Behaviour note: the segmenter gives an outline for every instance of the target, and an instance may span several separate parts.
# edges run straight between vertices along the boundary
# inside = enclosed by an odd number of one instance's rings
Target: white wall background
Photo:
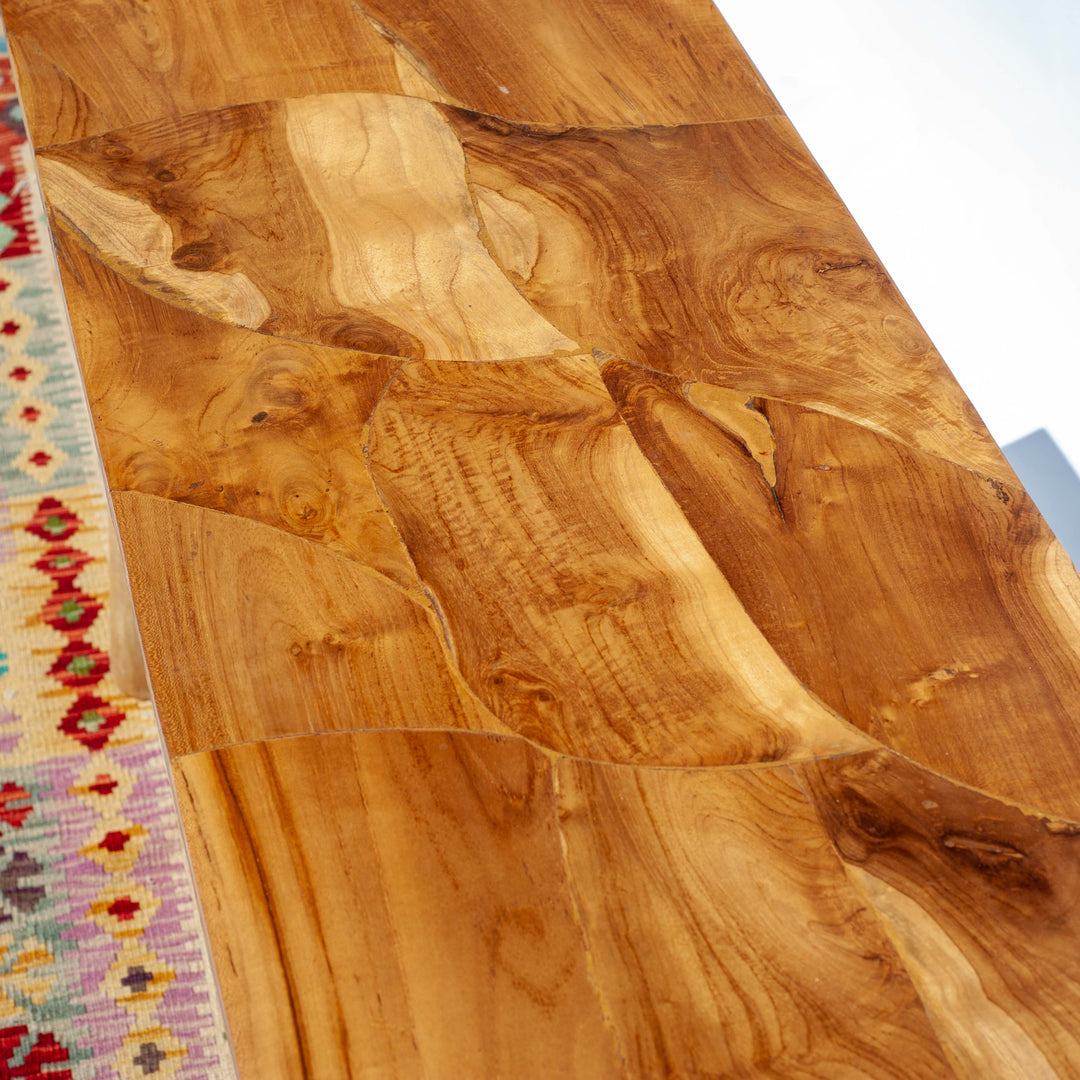
[[[750,0],[716,0],[721,10],[846,203],[1000,444],[1010,442],[1039,427],[1046,427],[1077,469],[1080,465],[1080,0]]]

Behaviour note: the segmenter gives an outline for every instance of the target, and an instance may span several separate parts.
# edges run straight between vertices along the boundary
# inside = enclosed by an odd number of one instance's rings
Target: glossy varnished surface
[[[565,881],[549,761],[521,740],[401,732],[278,740],[179,759],[177,777],[195,864],[202,880],[214,951],[221,958],[226,1005],[242,1035],[238,1043],[243,1072],[251,1076],[522,1076],[620,1076],[618,1050],[592,986],[570,892]]]
[[[57,237],[60,265],[84,374],[93,394],[95,427],[111,489],[159,496],[257,520],[361,562],[406,587],[416,584],[411,564],[376,494],[357,434],[399,363],[398,359],[280,339],[225,325],[156,298],[129,283],[61,234]]]
[[[1080,1039],[1075,1022],[1078,987],[1077,942],[1080,926],[1076,900],[1080,863],[1080,830],[1074,822],[1023,811],[976,792],[960,789],[902,759],[881,752],[822,762],[797,770],[854,883],[879,913],[919,990],[929,1015],[963,1076],[1075,1076]]]
[[[128,563],[143,640],[244,1077],[765,1077],[795,1080],[1061,1080],[1078,1076],[1080,765],[1080,591],[1076,574],[860,232],[716,13],[700,0],[350,3],[330,0],[117,4],[4,0],[89,396]]]
[[[729,764],[826,754],[861,748],[866,740],[801,687],[766,644],[621,420],[591,356],[477,366],[426,362],[405,364],[388,388],[371,423],[368,445],[373,478],[441,615],[457,665],[478,696],[513,729],[550,749],[599,760],[675,765]]]
[[[785,117],[770,117],[738,123],[640,127],[630,130],[549,128],[508,124],[452,108],[442,110],[463,142],[471,180],[486,215],[493,252],[532,305],[584,347],[601,350],[679,376],[819,406],[888,432],[918,447],[978,467],[1000,467],[1000,455],[868,244]]]
[[[556,766],[569,872],[595,958],[598,991],[608,1002],[630,1076],[658,1076],[907,1077],[944,1077],[952,1075],[909,979],[878,922],[849,881],[789,769],[687,771],[619,769],[563,760]]]
[[[757,625],[801,681],[847,719],[875,738],[956,779],[1023,801],[1037,790],[1040,806],[1080,817],[1080,744],[1071,719],[1080,714],[1080,670],[1043,642],[1075,639],[1080,628],[1049,587],[1043,567],[1065,557],[1023,487],[932,456],[861,424],[779,400],[720,390],[612,360],[602,365],[606,383],[638,441]]]
[[[136,5],[116,0],[6,0],[4,7],[6,28],[24,88],[29,119],[40,147],[167,116],[270,99],[340,91],[379,91],[452,102],[517,120],[577,124],[672,124],[747,118],[778,113],[780,108],[708,0],[645,0],[629,19],[624,4],[610,0],[584,6],[563,0],[516,0],[512,14],[493,0],[460,0],[450,9],[427,0],[367,4],[321,0],[162,0]]]

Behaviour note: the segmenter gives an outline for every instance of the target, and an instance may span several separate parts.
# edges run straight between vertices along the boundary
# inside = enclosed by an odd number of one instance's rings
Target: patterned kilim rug
[[[105,493],[64,313],[6,48],[0,38],[0,648],[0,1079],[231,1078],[234,1074],[161,744],[150,704],[124,696],[110,674],[107,609],[108,514]]]

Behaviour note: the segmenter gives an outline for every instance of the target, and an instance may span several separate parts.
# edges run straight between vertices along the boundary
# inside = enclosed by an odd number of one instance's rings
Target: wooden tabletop
[[[704,0],[2,0],[52,222],[66,294],[243,1078],[702,1078],[1054,1080],[1080,1076],[1080,603],[1077,575],[870,247],[717,12]]]

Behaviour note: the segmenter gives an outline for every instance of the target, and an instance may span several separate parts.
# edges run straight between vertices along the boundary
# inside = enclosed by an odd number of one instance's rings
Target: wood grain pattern
[[[880,752],[799,768],[823,822],[868,900],[879,911],[959,1072],[963,1077],[1068,1077],[1080,1075],[1080,1037],[1075,1020],[1080,1002],[1080,916],[1076,899],[1080,882],[1080,825],[1033,814],[950,783],[891,754]]]
[[[980,475],[839,418],[773,399],[719,392],[709,384],[687,383],[623,362],[605,363],[604,379],[635,437],[757,625],[794,673],[837,712],[880,740],[940,772],[1022,801],[1036,790],[1044,809],[1080,819],[1080,741],[1070,719],[1080,713],[1080,664],[1043,643],[1080,637],[1080,623],[1037,585],[1055,538],[1020,485]]]
[[[392,358],[270,337],[222,324],[160,300],[128,283],[63,234],[58,237],[61,274],[108,482],[114,490],[138,491],[248,517],[291,533],[372,567],[407,589],[418,591],[415,571],[372,483],[357,434],[399,363]]]
[[[854,222],[785,117],[738,123],[624,130],[545,128],[504,123],[457,109],[443,108],[463,145],[496,256],[533,307],[585,348],[597,348],[682,377],[775,396],[831,411],[892,434],[912,445],[993,474],[1009,468]],[[486,206],[494,199],[515,211],[490,221]],[[521,247],[536,252],[522,273]]]
[[[1080,1080],[1076,903],[1080,825],[1080,580],[846,210],[708,0],[452,0],[62,0],[1,0],[18,64],[102,455],[114,498],[158,709],[172,756],[243,1077],[510,1077],[838,1080]]]
[[[286,337],[392,355],[482,360],[546,355],[576,346],[525,302],[487,252],[466,180],[464,154],[449,125],[431,103],[407,97],[345,93],[250,105],[136,127],[45,152],[39,159],[42,180],[57,221],[118,273],[163,298],[227,323]]]
[[[361,727],[506,729],[472,698],[451,669],[440,641],[438,624],[430,609],[382,576],[294,537],[236,517],[136,493],[115,492],[117,519],[125,536],[137,612],[147,638],[147,659],[169,749],[175,756],[238,742],[316,731],[346,730]]]
[[[361,89],[426,97],[436,93],[410,65],[403,71],[401,54],[349,5],[326,5],[314,0],[244,0],[243,5],[200,0],[148,0],[138,5],[117,0],[14,0],[3,5],[7,34],[18,65],[27,118],[39,147],[60,143],[159,118],[273,98]],[[56,34],[57,19],[62,19],[67,32]]]
[[[5,19],[27,103],[27,115],[39,146],[48,146],[163,117],[270,99],[343,91],[385,92],[453,102],[513,119],[560,123],[627,124],[728,120],[780,112],[778,105],[715,8],[705,0],[650,0],[631,9],[609,1],[582,7],[565,0],[518,0],[511,19],[504,8],[487,0],[459,1],[453,13],[426,0],[390,4],[327,3],[313,0],[244,0],[243,4],[192,0],[151,0],[135,5],[116,0],[4,0]],[[55,33],[61,17],[69,32]]]
[[[407,363],[392,382],[373,415],[369,443],[374,479],[445,622],[457,665],[477,696],[514,730],[550,748],[589,758],[672,765],[745,763],[860,749],[861,735],[812,698],[782,665],[746,614],[621,421],[591,357],[472,368],[472,364]]]
[[[206,907],[245,1076],[598,1077],[624,1076],[587,970],[585,952],[563,871],[549,762],[522,741],[450,734],[397,732],[302,737],[183,757],[176,763],[181,801]]]
[[[364,9],[414,61],[463,105],[476,110],[521,121],[572,124],[639,125],[736,120],[780,112],[778,105],[713,5],[706,0],[636,0],[633,6],[607,0],[581,6],[564,0],[516,0],[511,14],[496,0],[461,0],[449,11],[430,0],[365,0]]]
[[[901,963],[864,901],[848,881],[822,829],[787,769],[687,771],[615,768],[562,760],[557,766],[560,816],[572,882],[595,958],[599,989],[614,1020],[631,1076],[760,1076],[822,1080],[870,1076],[912,1080],[953,1076]]]

